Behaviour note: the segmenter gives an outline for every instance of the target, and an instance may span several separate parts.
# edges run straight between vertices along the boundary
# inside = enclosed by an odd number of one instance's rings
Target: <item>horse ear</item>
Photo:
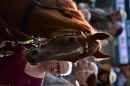
[[[107,55],[100,51],[96,51],[93,55],[96,59],[107,59],[111,57],[112,56]]]
[[[92,35],[91,38],[97,40],[103,40],[111,36],[105,33],[96,33]]]

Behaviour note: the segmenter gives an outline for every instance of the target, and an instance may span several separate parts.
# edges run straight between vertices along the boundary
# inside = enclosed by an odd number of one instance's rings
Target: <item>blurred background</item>
[[[117,38],[113,39],[113,41],[110,41],[108,45],[104,47],[103,51],[104,49],[104,53],[105,52],[109,54],[112,54],[113,58],[109,59],[110,60],[102,61],[103,62],[113,63],[111,64],[115,65],[119,65],[117,64],[121,65],[130,64],[130,53],[129,55],[130,49],[130,30],[129,32],[130,28],[130,0],[111,0],[113,1],[113,5],[112,3],[111,6],[107,8],[104,8],[103,10],[108,13],[112,12],[114,10],[118,10],[120,8],[124,9],[127,13],[127,19],[123,22],[116,22],[118,23],[122,26],[124,30],[123,31]]]
[[[101,61],[101,63],[109,63],[113,65],[114,66],[123,65],[130,64],[130,53],[129,55],[130,49],[130,0],[76,0],[77,4],[79,5],[81,3],[87,3],[87,4],[86,8],[89,9],[89,8],[92,9],[98,9],[98,10],[109,14],[116,10],[122,9],[126,11],[127,15],[127,17],[125,21],[121,22],[115,22],[118,24],[122,26],[123,27],[123,31],[119,36],[112,39],[113,40],[108,40],[106,45],[103,48],[103,52],[108,53],[106,54],[112,55],[112,58],[107,60]]]

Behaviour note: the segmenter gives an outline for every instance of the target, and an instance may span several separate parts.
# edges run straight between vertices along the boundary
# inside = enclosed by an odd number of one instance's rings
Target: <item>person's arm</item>
[[[97,11],[92,9],[89,9],[89,10],[91,14],[91,20],[89,21],[94,22],[101,22],[106,21],[105,16],[106,14],[107,16],[107,14],[100,12]]]

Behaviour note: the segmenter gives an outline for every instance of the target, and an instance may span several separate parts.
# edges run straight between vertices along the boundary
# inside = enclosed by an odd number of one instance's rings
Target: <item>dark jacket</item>
[[[93,9],[89,9],[89,10],[91,14],[90,24],[95,28],[98,30],[100,30],[104,31],[113,25],[114,23],[108,14],[106,13],[101,12]]]
[[[63,86],[61,85],[66,86],[72,86],[69,82],[65,81],[62,77],[58,77],[53,75],[50,73],[46,72],[45,75],[44,79],[43,86]]]
[[[115,0],[96,0],[95,4],[96,6],[96,8],[108,8],[114,5]],[[91,0],[81,0],[82,3],[86,3]]]

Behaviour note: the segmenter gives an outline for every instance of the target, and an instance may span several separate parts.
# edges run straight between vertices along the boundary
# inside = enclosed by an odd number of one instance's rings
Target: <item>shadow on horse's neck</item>
[[[60,0],[58,0],[60,4],[61,8],[63,9],[63,13],[56,9],[45,9],[45,8],[40,6],[36,4],[36,6],[31,13],[29,17],[28,22],[27,28],[23,28],[27,30],[27,33],[32,34],[35,36],[45,37],[49,36],[50,33],[57,30],[62,29],[73,29],[81,31],[81,29],[83,30],[88,29],[90,31],[92,28],[85,20],[81,14],[76,8],[74,2],[70,0],[64,0],[66,1]],[[7,0],[7,1],[0,3],[0,19],[1,19],[7,23],[9,25],[15,29],[17,29],[17,30],[21,28],[22,20],[27,8],[28,8],[29,4],[30,4],[31,0]],[[43,4],[46,2],[47,4],[47,1],[43,1],[45,0],[39,2]],[[13,34],[17,36],[18,33],[12,31]],[[53,3],[55,7],[55,4],[58,7],[56,3],[57,2]],[[0,35],[3,36],[1,35],[6,33],[5,32],[4,30],[3,33]],[[52,0],[49,0],[48,2],[50,5],[50,1]],[[69,18],[66,16],[70,16]],[[7,35],[3,35],[5,36]],[[85,26],[87,27],[84,27]]]
[[[3,22],[12,27],[15,29],[19,30],[19,29],[21,26],[21,22],[26,9],[27,9],[28,6],[31,1],[32,0],[1,0],[0,3],[0,18]],[[12,39],[8,33],[6,31],[3,23],[1,21],[0,24],[0,39],[9,40],[11,40]],[[22,38],[24,37],[20,36],[18,32],[16,32],[9,27],[8,26],[9,31],[14,35],[19,36],[17,37]]]

